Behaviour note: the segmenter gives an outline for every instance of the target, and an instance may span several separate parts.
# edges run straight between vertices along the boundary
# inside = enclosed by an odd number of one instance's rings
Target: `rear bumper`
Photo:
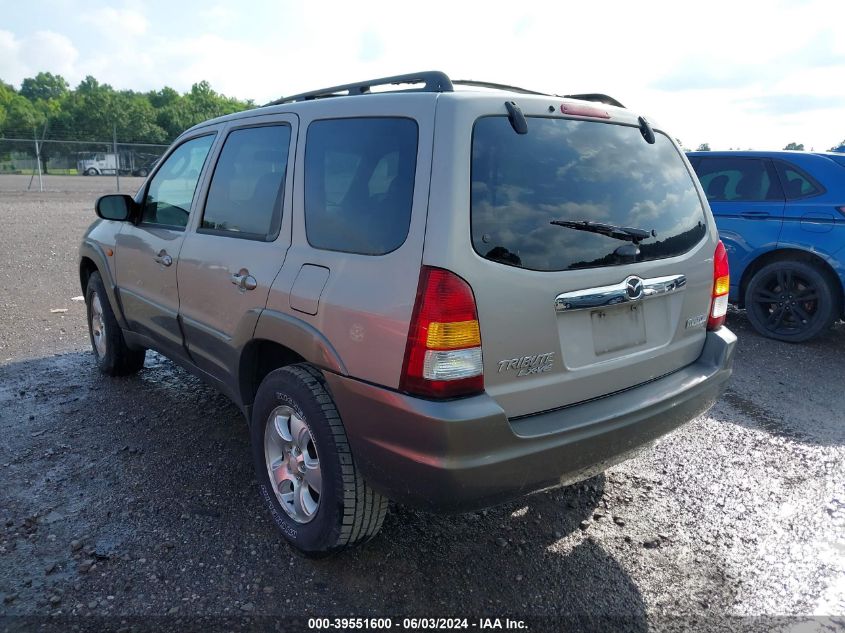
[[[667,376],[614,395],[557,410],[509,421],[500,407],[486,394],[448,402],[423,400],[327,372],[326,378],[345,425],[355,460],[370,485],[395,501],[434,511],[459,511],[492,505],[539,490],[586,479],[627,458],[657,438],[706,411],[721,394],[731,373],[736,337],[725,327],[716,332],[708,332],[703,351],[697,362]]]

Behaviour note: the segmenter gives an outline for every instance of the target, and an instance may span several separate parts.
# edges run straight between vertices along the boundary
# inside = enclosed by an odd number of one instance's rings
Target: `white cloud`
[[[228,26],[234,21],[238,14],[235,9],[222,4],[218,4],[207,8],[202,9],[199,13],[200,18],[211,28],[222,28]]]
[[[596,3],[488,1],[482,4],[432,0],[421,9],[383,0],[359,4],[332,1],[302,3],[255,0],[248,10],[233,1],[177,3],[171,6],[131,0],[104,7],[95,1],[79,18],[71,3],[61,4],[69,13],[45,24],[63,41],[41,42],[42,56],[32,50],[36,36],[14,30],[0,31],[0,78],[16,83],[40,70],[63,73],[73,85],[88,73],[117,87],[144,90],[170,85],[181,91],[206,78],[217,91],[262,103],[281,95],[366,78],[434,68],[444,69],[451,77],[489,80],[559,93],[605,92],[661,124],[691,147],[706,141],[713,147],[781,147],[791,140],[819,148],[833,145],[844,137],[845,42],[837,31],[845,20],[845,2],[826,0],[798,2],[715,0],[702,4],[615,0]],[[191,18],[190,28],[177,27]]]
[[[52,31],[42,30],[20,39],[12,32],[0,30],[0,78],[17,86],[24,78],[32,76],[43,70],[65,75],[73,74],[79,54],[72,41],[64,35]]]
[[[112,7],[103,8],[86,11],[82,18],[83,22],[91,24],[102,36],[115,40],[119,40],[141,36],[148,32],[149,22],[145,15],[138,10],[129,8],[119,9]]]

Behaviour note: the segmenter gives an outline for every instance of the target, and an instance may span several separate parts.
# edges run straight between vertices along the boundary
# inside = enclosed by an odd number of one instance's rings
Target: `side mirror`
[[[96,214],[101,218],[106,220],[121,221],[131,220],[136,204],[131,196],[124,194],[108,194],[100,197],[96,203]]]

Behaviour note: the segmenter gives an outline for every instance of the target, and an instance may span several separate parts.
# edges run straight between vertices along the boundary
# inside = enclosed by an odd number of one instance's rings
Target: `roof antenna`
[[[513,101],[509,101],[504,103],[508,111],[508,118],[511,125],[516,133],[522,135],[527,134],[528,130],[526,118],[517,104]]]

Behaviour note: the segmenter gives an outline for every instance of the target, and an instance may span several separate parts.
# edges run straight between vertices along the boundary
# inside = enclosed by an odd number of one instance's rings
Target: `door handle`
[[[173,262],[172,258],[163,248],[154,258],[155,262],[165,267],[171,266]]]
[[[766,211],[745,211],[740,213],[741,217],[748,219],[765,219],[769,218],[771,214]]]
[[[240,291],[253,290],[257,287],[257,281],[249,272],[246,268],[242,268],[239,272],[231,275],[231,283],[239,287]]]

